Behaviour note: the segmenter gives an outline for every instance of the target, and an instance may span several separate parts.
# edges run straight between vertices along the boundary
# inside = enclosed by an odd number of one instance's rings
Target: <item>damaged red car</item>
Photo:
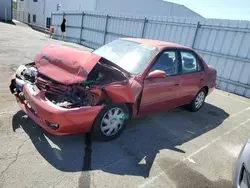
[[[75,49],[50,45],[44,48],[41,52],[36,55],[34,62],[25,65],[21,65],[11,79],[10,90],[15,96],[19,105],[24,112],[39,125],[51,134],[58,135],[66,135],[70,134],[91,132],[96,139],[107,141],[118,137],[123,131],[128,120],[139,116],[152,114],[166,109],[175,108],[179,106],[187,105],[191,111],[198,111],[202,106],[207,95],[215,88],[216,82],[216,70],[205,63],[201,56],[190,48],[176,44],[159,41],[143,39],[118,39],[92,52],[79,51]]]

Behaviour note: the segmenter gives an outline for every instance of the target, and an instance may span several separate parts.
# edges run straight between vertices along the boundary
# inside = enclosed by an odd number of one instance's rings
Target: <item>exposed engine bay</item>
[[[54,80],[54,79],[40,73],[37,68],[35,63],[31,63],[24,65],[19,66],[16,72],[15,84],[15,88],[13,92],[20,94],[23,90],[24,84],[28,84],[32,87],[38,92],[42,90],[45,91],[45,95],[46,99],[60,107],[67,108],[75,108],[83,106],[92,106],[100,104],[102,102],[98,93],[93,92],[93,88],[100,88],[100,86],[105,87],[105,84],[109,84],[113,82],[122,81],[127,79],[126,75],[112,66],[104,63],[98,62],[88,75],[87,79],[85,82],[68,85],[59,82]]]

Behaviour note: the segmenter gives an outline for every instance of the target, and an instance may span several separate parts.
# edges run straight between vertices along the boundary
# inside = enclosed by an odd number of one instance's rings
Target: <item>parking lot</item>
[[[198,113],[192,113],[180,108],[136,119],[130,122],[121,137],[113,141],[104,143],[91,140],[91,135],[55,136],[48,134],[40,128],[22,112],[19,109],[14,98],[10,93],[8,87],[8,78],[20,64],[31,62],[37,52],[47,44],[58,44],[86,50],[91,50],[80,45],[50,39],[42,33],[33,30],[24,24],[16,23],[16,25],[0,23],[0,129],[0,188],[27,187],[77,187],[81,188],[104,187],[118,188],[122,187],[149,188],[154,187],[175,188],[191,188],[195,187],[218,188],[225,188],[230,187],[233,173],[234,164],[239,153],[246,140],[250,137],[250,100],[239,96],[216,90],[207,98],[204,106]]]

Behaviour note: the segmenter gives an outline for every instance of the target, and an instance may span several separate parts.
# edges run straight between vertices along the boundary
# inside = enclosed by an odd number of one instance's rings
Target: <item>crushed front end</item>
[[[35,63],[31,63],[24,66],[20,66],[17,70],[15,75],[13,75],[11,79],[10,90],[15,96],[20,107],[29,117],[39,125],[52,134],[59,135],[64,135],[85,132],[89,132],[96,117],[103,107],[103,105],[98,105],[98,100],[101,96],[98,97],[94,92],[92,92],[88,85],[75,84],[71,85],[65,85],[57,82],[43,75],[39,74],[36,68]]]
[[[35,62],[19,66],[16,72],[11,79],[10,90],[15,96],[19,105],[24,112],[39,125],[49,132],[56,135],[64,135],[91,131],[92,126],[96,118],[103,108],[111,103],[132,105],[135,110],[134,104],[142,90],[140,85],[125,71],[105,58],[99,57],[89,52],[83,52],[75,49],[62,47],[48,46],[35,56]],[[137,112],[133,110],[134,115]]]

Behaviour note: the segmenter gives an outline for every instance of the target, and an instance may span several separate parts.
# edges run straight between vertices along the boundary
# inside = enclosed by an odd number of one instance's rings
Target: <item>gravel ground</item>
[[[16,25],[0,23],[0,103],[0,187],[12,188],[17,187],[79,187],[83,188],[100,187],[109,187],[114,188],[127,187],[148,188],[152,187],[177,188],[191,188],[195,187],[218,188],[230,188],[234,164],[241,148],[250,135],[250,100],[239,96],[216,90],[208,97],[204,106],[198,113],[192,113],[180,108],[133,120],[118,140],[106,143],[92,141],[89,135],[79,135],[58,137],[46,133],[20,111],[13,96],[9,93],[8,84],[8,78],[20,64],[31,62],[37,52],[47,44],[57,44],[85,50],[91,50],[85,47],[70,43],[66,43],[50,39],[42,33],[35,31],[23,24],[16,22]]]

